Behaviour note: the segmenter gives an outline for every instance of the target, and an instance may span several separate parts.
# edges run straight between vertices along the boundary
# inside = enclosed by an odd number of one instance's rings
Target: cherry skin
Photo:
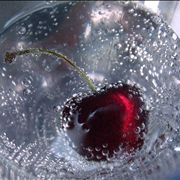
[[[67,101],[62,114],[63,115],[62,126],[69,140],[69,144],[81,155],[85,157],[88,160],[100,161],[101,160],[106,160],[111,157],[117,152],[119,147],[124,151],[130,153],[136,150],[141,148],[144,142],[143,135],[147,131],[146,124],[147,126],[148,111],[145,110],[145,106],[140,93],[139,89],[137,87],[125,84],[117,84],[109,88],[105,87],[98,92],[84,97],[78,96],[74,97]]]

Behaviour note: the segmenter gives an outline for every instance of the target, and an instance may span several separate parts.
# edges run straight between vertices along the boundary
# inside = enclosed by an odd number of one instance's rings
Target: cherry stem
[[[39,53],[46,54],[52,56],[58,57],[58,58],[63,60],[75,70],[76,70],[79,74],[84,80],[88,85],[90,89],[94,92],[96,92],[96,88],[92,81],[83,70],[76,65],[72,60],[61,53],[58,53],[54,51],[44,48],[31,48],[33,49],[19,50],[21,51],[11,52],[6,52],[5,57],[5,62],[7,63],[11,63],[15,60],[16,56],[18,56],[30,54]]]

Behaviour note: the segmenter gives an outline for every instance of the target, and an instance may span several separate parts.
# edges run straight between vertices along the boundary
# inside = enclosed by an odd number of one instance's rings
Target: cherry
[[[144,108],[144,103],[141,96],[139,89],[137,87],[125,84],[116,84],[110,88],[105,87],[99,92],[84,97],[80,100],[81,96],[74,97],[67,101],[66,105],[63,110],[63,116],[62,128],[64,128],[70,143],[74,145],[74,149],[80,154],[84,156],[89,160],[96,160],[94,161],[105,160],[113,156],[120,146],[123,151],[129,152],[134,151],[141,148],[144,141],[143,137],[143,133],[146,132],[146,128],[141,128],[146,124],[147,118],[147,112]]]
[[[117,83],[111,86],[102,88],[100,91],[96,91],[96,87],[83,70],[78,67],[73,61],[62,54],[54,51],[43,48],[36,48],[32,49],[28,49],[14,52],[7,52],[5,56],[5,61],[8,63],[12,63],[16,56],[35,53],[44,53],[58,58],[65,61],[71,67],[78,72],[80,76],[84,79],[93,93],[86,95],[78,95],[73,97],[66,102],[62,114],[61,128],[65,133],[71,147],[88,160],[98,161],[110,158],[118,152],[121,147],[122,152],[127,152],[129,153],[134,152],[142,147],[144,142],[144,135],[147,131],[147,127],[148,111],[145,110],[145,105],[139,88],[138,87],[126,84]]]

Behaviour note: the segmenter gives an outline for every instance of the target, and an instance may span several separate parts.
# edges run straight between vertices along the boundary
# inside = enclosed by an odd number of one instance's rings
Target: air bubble
[[[26,96],[31,94],[32,93],[31,90],[26,88],[26,89],[23,90],[23,95]]]
[[[98,155],[95,157],[99,160],[102,159],[102,156]]]
[[[24,35],[26,32],[26,28],[24,27],[20,27],[18,31],[19,36],[20,35]]]
[[[5,73],[1,73],[1,76],[4,77],[5,77]]]
[[[30,77],[25,77],[22,82],[22,86],[23,84],[25,87],[29,87],[32,83],[32,78]]]
[[[28,24],[28,28],[34,27],[33,26],[32,22],[31,24]]]
[[[139,127],[137,127],[135,131],[135,133],[139,134],[141,132],[141,128]]]
[[[59,112],[61,110],[61,106],[53,106],[53,111],[55,112]]]
[[[130,13],[134,13],[134,9],[131,9],[127,11]]]
[[[103,144],[102,146],[103,148],[107,148],[108,146],[107,142],[106,144]]]
[[[95,151],[99,152],[100,150],[101,152],[101,148],[99,147],[95,147]]]
[[[174,32],[172,36],[173,40],[177,40],[177,36]]]
[[[91,147],[87,147],[87,151],[92,152],[93,150],[93,148]]]

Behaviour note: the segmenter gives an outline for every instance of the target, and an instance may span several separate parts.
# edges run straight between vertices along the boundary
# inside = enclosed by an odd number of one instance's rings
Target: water
[[[180,163],[178,147],[180,147],[179,136],[180,105],[179,96],[180,77],[179,64],[179,38],[161,18],[136,5],[130,3],[110,2],[68,3],[55,3],[51,2],[44,7],[34,12],[25,14],[7,26],[0,36],[0,81],[1,85],[0,90],[0,158],[1,173],[2,178],[12,179],[15,177],[31,179],[36,177],[42,179],[66,179],[70,178],[109,179],[133,179],[151,179],[161,177],[173,170]],[[3,56],[6,51],[20,50],[34,47],[44,47],[56,50],[67,55],[75,61],[77,65],[84,69],[98,87],[102,87],[106,83],[124,82],[130,84],[136,84],[142,90],[147,108],[150,112],[149,116],[148,133],[144,134],[145,143],[140,151],[132,155],[118,153],[118,158],[111,159],[107,162],[88,162],[67,144],[63,133],[60,128],[62,107],[65,101],[73,95],[80,92],[84,93],[89,91],[88,87],[76,72],[72,71],[66,64],[46,55],[33,55],[18,57],[14,63],[10,65],[3,62]]]

